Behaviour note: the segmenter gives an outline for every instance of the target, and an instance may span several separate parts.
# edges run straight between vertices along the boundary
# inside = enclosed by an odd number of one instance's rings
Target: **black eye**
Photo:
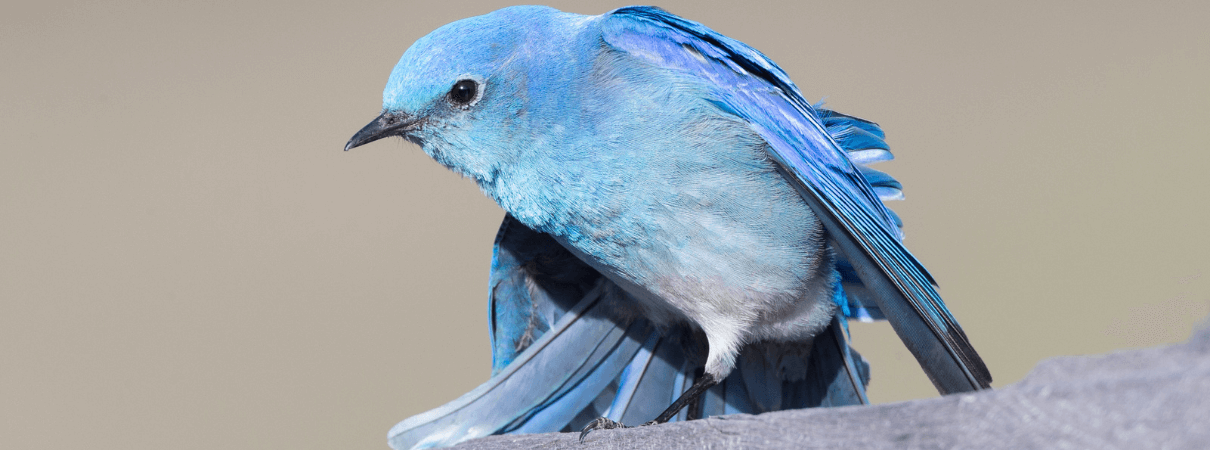
[[[448,96],[453,103],[460,106],[465,106],[475,99],[477,92],[477,83],[472,80],[465,79],[457,81],[449,92]]]

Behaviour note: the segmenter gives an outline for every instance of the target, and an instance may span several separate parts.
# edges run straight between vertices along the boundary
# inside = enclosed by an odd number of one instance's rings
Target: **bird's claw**
[[[605,429],[630,428],[623,424],[604,417],[600,417],[586,425],[582,430],[579,437],[579,442],[583,443],[585,438],[589,432],[600,429],[604,430]]]

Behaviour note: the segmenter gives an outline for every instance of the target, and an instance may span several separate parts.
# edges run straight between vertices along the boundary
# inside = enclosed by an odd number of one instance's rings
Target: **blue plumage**
[[[437,446],[494,433],[570,430],[601,416],[590,428],[611,428],[617,423],[674,420],[718,414],[865,403],[866,364],[847,344],[845,321],[888,319],[941,392],[946,393],[986,388],[991,377],[935,290],[931,275],[900,243],[902,223],[881,201],[902,198],[901,185],[887,174],[865,166],[892,158],[877,124],[809,105],[783,71],[756,50],[696,23],[651,7],[629,7],[591,18],[540,7],[515,7],[449,24],[416,42],[397,64],[384,91],[384,113],[352,138],[346,149],[394,134],[416,142],[436,161],[472,179],[508,212],[497,239],[492,265],[489,313],[493,354],[493,379],[450,404],[400,423],[390,433],[394,448]]]

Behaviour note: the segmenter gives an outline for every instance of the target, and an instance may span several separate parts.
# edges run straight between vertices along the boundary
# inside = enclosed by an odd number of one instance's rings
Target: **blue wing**
[[[628,308],[632,299],[545,234],[533,231],[507,215],[496,238],[489,293],[490,334],[493,353],[492,376],[486,383],[446,405],[404,420],[389,431],[389,444],[396,449],[441,447],[492,434],[545,432],[577,430],[595,418],[602,416],[632,424],[649,422],[692,385],[706,359],[705,337],[681,325],[658,330]],[[674,420],[734,413],[757,413],[784,409],[866,403],[864,390],[869,379],[867,363],[849,347],[839,316],[811,346],[783,344],[755,344],[741,350],[735,371],[707,394],[694,412],[684,411]],[[844,291],[837,285],[837,302],[844,302]]]
[[[612,48],[679,74],[685,80],[705,85],[714,97],[709,100],[722,110],[745,120],[768,142],[770,157],[781,165],[828,230],[834,248],[844,257],[939,391],[945,393],[969,391],[990,387],[991,375],[936,291],[930,273],[902,246],[897,221],[879,201],[876,184],[872,186],[859,167],[853,164],[839,143],[850,137],[831,137],[824,123],[835,116],[822,115],[806,102],[788,76],[764,55],[742,43],[714,32],[703,26],[652,7],[627,7],[613,11],[602,24],[603,38]],[[877,142],[881,137],[853,121],[850,125],[867,133],[852,133],[852,142]],[[875,182],[887,188],[886,182],[874,174]]]

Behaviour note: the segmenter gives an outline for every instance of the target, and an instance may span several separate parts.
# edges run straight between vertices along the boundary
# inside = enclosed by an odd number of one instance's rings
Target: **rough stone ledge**
[[[488,437],[459,444],[457,449],[698,449],[711,448],[790,449],[843,448],[888,449],[1210,449],[1210,322],[1204,323],[1187,343],[1092,356],[1062,357],[1043,361],[1021,382],[991,391],[882,405],[786,411],[756,415],[732,415],[664,425],[593,432],[581,446],[575,432]]]

